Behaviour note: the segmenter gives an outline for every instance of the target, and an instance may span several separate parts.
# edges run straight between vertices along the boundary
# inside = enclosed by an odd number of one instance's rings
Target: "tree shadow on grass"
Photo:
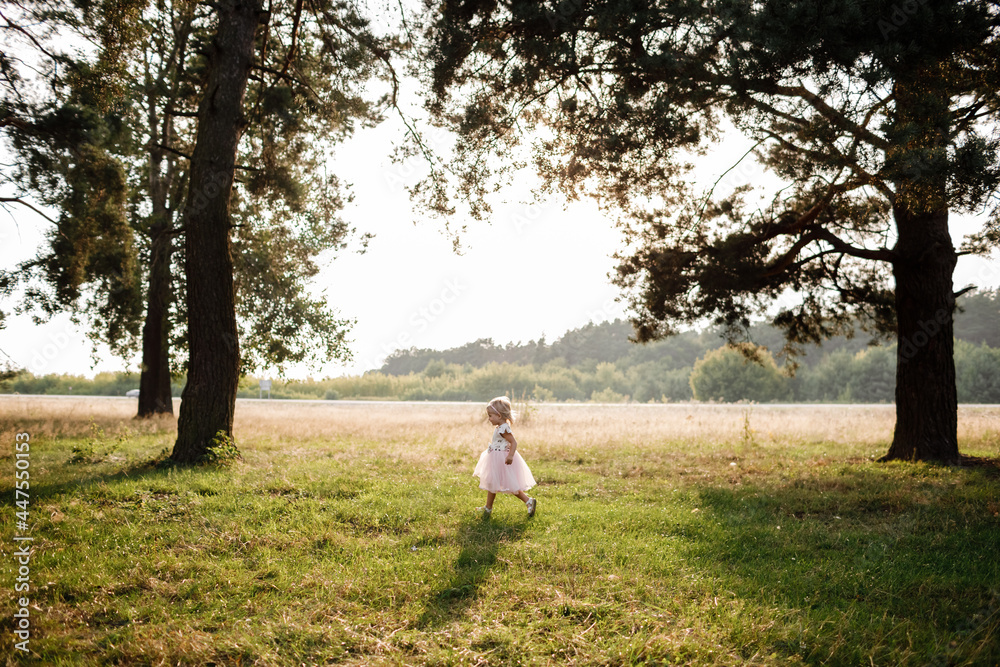
[[[181,470],[202,471],[209,473],[217,471],[219,466],[209,464],[203,465],[179,465],[170,460],[167,454],[133,461],[110,469],[102,462],[68,462],[61,464],[72,471],[72,476],[67,479],[52,481],[41,475],[32,480],[31,488],[33,498],[55,498],[64,494],[77,494],[101,484],[111,484],[125,481],[148,480],[169,480],[172,473]]]
[[[966,485],[954,487],[954,479],[915,479],[902,483],[878,469],[860,469],[773,485],[709,486],[698,493],[703,524],[687,547],[687,556],[719,586],[769,616],[760,623],[785,625],[771,634],[768,645],[751,647],[814,663],[848,664],[891,663],[903,655],[923,656],[905,663],[909,664],[993,664],[1000,656],[1000,622],[996,554],[1000,548],[1000,536],[989,508],[995,504],[983,490],[996,483],[992,470],[951,468],[951,475],[965,477]],[[852,642],[840,643],[839,636],[855,636]]]
[[[452,577],[438,590],[431,594],[416,626],[423,629],[438,627],[460,616],[476,599],[482,586],[495,568],[504,566],[497,566],[498,553],[503,543],[513,543],[520,539],[526,528],[526,519],[510,523],[495,519],[482,519],[477,517],[466,521],[459,525],[455,539],[462,549],[455,561]]]

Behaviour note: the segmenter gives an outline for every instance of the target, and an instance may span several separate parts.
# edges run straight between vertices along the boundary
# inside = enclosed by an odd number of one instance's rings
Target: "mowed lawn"
[[[15,651],[11,619],[1,647],[7,664],[84,665],[632,665],[997,665],[1000,661],[1000,478],[996,466],[956,467],[906,463],[876,464],[892,436],[892,406],[533,406],[513,431],[537,481],[538,514],[530,520],[518,500],[501,495],[489,521],[474,511],[485,499],[470,471],[492,432],[481,405],[238,402],[236,438],[243,457],[229,466],[177,468],[164,464],[175,434],[173,421],[136,422],[134,401],[1,397],[3,471],[4,607],[10,620],[17,600],[13,535],[34,536],[30,578],[31,657]],[[1000,408],[961,408],[960,445],[964,454],[1000,459]],[[15,529],[14,444],[17,432],[30,433],[30,516],[28,532]]]

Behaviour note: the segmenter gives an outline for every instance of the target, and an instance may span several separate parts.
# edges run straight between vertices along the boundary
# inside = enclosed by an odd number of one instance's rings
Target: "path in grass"
[[[538,480],[538,516],[528,519],[519,500],[501,496],[489,522],[473,512],[484,498],[470,472],[491,431],[478,406],[307,406],[240,404],[237,435],[245,459],[229,468],[181,469],[148,465],[173,443],[171,424],[140,424],[126,419],[135,402],[106,405],[3,400],[0,404],[3,446],[11,473],[15,430],[31,431],[31,534],[37,539],[32,569],[32,646],[42,664],[641,664],[993,665],[1000,661],[1000,517],[1000,480],[992,469],[873,463],[871,457],[886,450],[892,414],[880,407],[770,410],[762,407],[537,408],[515,427],[520,449]],[[995,458],[1000,454],[1000,410],[968,408],[962,414],[964,453]],[[15,534],[13,508],[2,517],[6,536]],[[12,474],[4,476],[4,493],[13,498]],[[14,582],[13,557],[6,551],[8,581]],[[5,603],[13,610],[15,595],[9,582]],[[11,641],[3,649],[16,665]]]

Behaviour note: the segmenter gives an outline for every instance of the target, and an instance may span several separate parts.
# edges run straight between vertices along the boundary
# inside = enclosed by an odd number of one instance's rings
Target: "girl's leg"
[[[515,494],[512,495],[514,495],[521,500],[526,503],[528,502],[529,498],[524,492],[525,491],[519,491]]]
[[[488,492],[485,506],[488,510],[492,510],[492,509],[496,495],[496,493]]]

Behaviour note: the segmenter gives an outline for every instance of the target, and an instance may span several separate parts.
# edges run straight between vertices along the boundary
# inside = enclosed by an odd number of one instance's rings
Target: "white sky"
[[[392,141],[401,139],[395,120],[373,130],[365,131],[337,150],[336,167],[343,180],[353,184],[355,200],[343,214],[361,233],[375,234],[365,255],[347,251],[327,260],[316,284],[342,316],[358,320],[351,336],[355,360],[347,365],[331,364],[319,369],[294,369],[292,377],[352,374],[378,367],[391,351],[412,346],[441,349],[457,346],[479,338],[492,338],[496,343],[523,342],[545,335],[549,343],[573,327],[626,315],[608,276],[616,263],[610,256],[621,247],[621,235],[591,202],[578,202],[566,207],[557,199],[530,205],[530,182],[499,194],[490,225],[471,222],[462,239],[465,254],[456,256],[439,220],[417,221],[404,186],[415,182],[422,170],[419,160],[400,165],[389,160]],[[91,375],[99,370],[125,370],[126,364],[104,351],[94,364],[86,335],[63,315],[40,327],[23,316],[12,316],[0,334],[0,350],[33,373],[69,373]],[[20,210],[0,217],[0,266],[9,267],[35,254],[48,223],[32,213]],[[962,257],[955,275],[956,287],[971,283],[984,287],[1000,286],[1000,262]],[[700,166],[699,180],[711,183],[747,149],[746,143],[736,138],[722,146]],[[724,190],[763,177],[753,164],[731,170],[719,187]],[[955,240],[970,229],[969,221],[955,221]],[[138,370],[138,358],[126,366],[128,370]]]

